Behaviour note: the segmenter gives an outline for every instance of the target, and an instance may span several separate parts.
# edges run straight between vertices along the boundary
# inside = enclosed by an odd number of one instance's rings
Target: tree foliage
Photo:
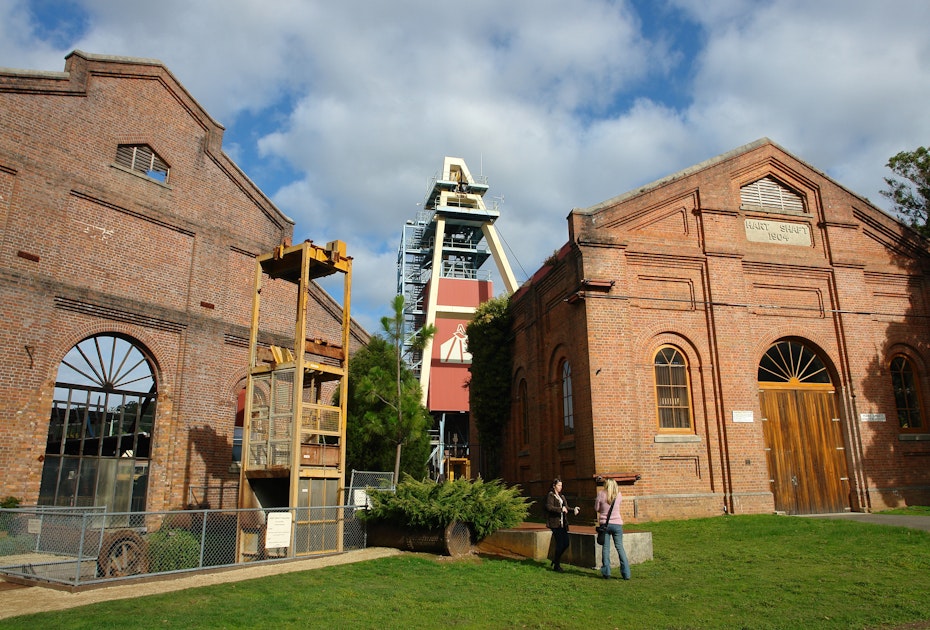
[[[510,417],[512,354],[512,342],[510,304],[508,295],[489,300],[480,305],[466,330],[468,337],[468,349],[472,356],[472,362],[470,367],[469,396],[470,413],[478,431],[487,477],[499,477],[503,430]]]
[[[349,372],[347,410],[347,469],[387,471],[395,468],[398,443],[405,445],[400,463],[400,471],[419,478],[426,474],[426,463],[429,453],[428,429],[433,420],[421,403],[421,387],[413,374],[403,366],[401,370],[401,414],[397,412],[396,349],[382,337],[374,336],[368,345],[358,350],[351,358]]]
[[[395,378],[396,394],[395,401],[403,401],[402,385],[405,377],[404,372],[409,372],[403,362],[402,353],[405,339],[404,322],[404,295],[396,295],[392,303],[393,316],[386,316],[381,318],[382,331],[386,338],[393,346],[395,353]],[[395,409],[398,429],[395,441],[396,449],[395,456],[394,477],[395,481],[400,479],[402,452],[403,445],[411,434],[407,429],[413,430],[414,424],[405,420],[405,405],[399,403],[392,405],[388,399],[375,393],[384,402]],[[413,333],[413,337],[410,341],[410,346],[420,351],[435,334],[435,326],[431,325],[424,327]]]
[[[889,188],[881,191],[882,195],[890,199],[894,205],[894,211],[899,214],[906,223],[925,237],[930,237],[930,150],[924,147],[919,147],[913,151],[903,151],[890,158],[886,166],[892,170],[901,180],[890,177],[883,178]]]
[[[522,497],[518,486],[507,487],[499,479],[488,482],[478,479],[473,481],[462,478],[442,483],[435,483],[429,480],[421,481],[406,477],[397,487],[395,492],[383,490],[369,490],[371,507],[365,517],[376,520],[383,520],[402,527],[430,529],[443,528],[455,521],[469,524],[479,540],[499,529],[514,527],[524,520],[528,512],[528,499]]]
[[[422,403],[422,391],[416,377],[405,365],[401,356],[403,342],[404,298],[399,294],[392,302],[393,315],[381,318],[383,336],[373,337],[369,345],[356,353],[350,363],[347,408],[347,462],[352,469],[367,470],[393,470],[396,481],[403,471],[416,477],[425,476],[429,447],[428,431],[433,420]],[[435,332],[435,327],[429,325],[418,332],[413,345],[420,348]],[[393,467],[387,462],[389,450],[393,451],[394,458]]]

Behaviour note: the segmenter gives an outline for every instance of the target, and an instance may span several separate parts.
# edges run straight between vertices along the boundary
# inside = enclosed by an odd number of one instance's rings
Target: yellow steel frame
[[[345,244],[341,241],[329,242],[324,248],[307,241],[297,245],[276,247],[273,252],[256,257],[249,344],[249,362],[239,495],[239,507],[310,508],[306,489],[310,480],[338,480],[338,497],[344,492],[345,439],[350,323],[350,304],[352,259],[346,255]],[[254,388],[259,380],[274,383],[277,375],[289,382],[292,376],[289,417],[285,417],[289,446],[286,466],[268,456],[263,462],[253,457],[252,448]],[[263,281],[282,279],[297,285],[294,337],[292,347],[259,344],[259,334]],[[307,323],[311,284],[314,280],[337,273],[344,274],[344,290],[340,339],[338,344],[308,336]],[[264,505],[253,489],[252,480],[287,480],[288,505]],[[319,385],[335,381],[340,394],[338,406],[323,405],[319,398]],[[310,524],[309,510],[298,510],[295,526]],[[310,434],[326,436],[321,442],[304,444]],[[325,551],[342,551],[341,526],[336,548]],[[300,546],[293,537],[289,555],[295,555],[295,549]],[[307,387],[315,398],[309,402],[304,400]],[[266,422],[280,421],[281,413],[276,419],[272,413]],[[332,422],[333,412],[338,413],[338,422]],[[240,554],[247,553],[240,542]],[[337,447],[338,457],[333,456]]]

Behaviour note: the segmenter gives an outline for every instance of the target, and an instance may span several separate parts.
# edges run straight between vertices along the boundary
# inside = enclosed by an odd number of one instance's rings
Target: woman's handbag
[[[602,546],[604,545],[607,531],[607,527],[613,509],[616,501],[616,497],[611,505],[606,518],[604,524],[600,524],[596,526],[596,540],[598,545]]]

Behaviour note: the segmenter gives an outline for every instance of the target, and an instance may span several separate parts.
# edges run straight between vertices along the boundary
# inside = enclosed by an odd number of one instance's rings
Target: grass
[[[880,512],[882,514],[900,515],[919,516],[930,516],[930,506],[907,506],[907,507],[891,509]]]
[[[3,628],[186,628],[441,628],[880,628],[930,620],[930,532],[847,521],[760,515],[639,524],[635,528],[653,532],[654,561],[634,566],[632,581],[598,579],[596,571],[569,567],[564,575],[547,570],[548,563],[480,558],[456,561],[415,554],[120,601],[106,602],[70,610],[4,619]]]

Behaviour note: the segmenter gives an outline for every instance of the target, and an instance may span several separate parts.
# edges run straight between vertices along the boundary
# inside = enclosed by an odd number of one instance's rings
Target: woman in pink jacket
[[[602,564],[601,571],[602,577],[606,579],[610,578],[611,569],[610,556],[610,540],[613,539],[620,561],[621,576],[625,580],[629,580],[631,576],[629,562],[622,543],[623,529],[623,522],[620,509],[622,498],[615,480],[607,478],[603,490],[598,492],[595,505],[599,524],[607,524],[607,530],[602,551]],[[608,512],[610,513],[608,521]]]

